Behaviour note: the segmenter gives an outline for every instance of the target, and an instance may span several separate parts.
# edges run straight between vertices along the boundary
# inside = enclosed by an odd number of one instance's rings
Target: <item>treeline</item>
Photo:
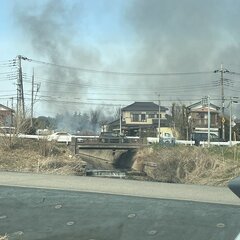
[[[72,132],[70,133],[89,134],[98,133],[100,130],[102,125],[103,125],[110,121],[114,120],[114,117],[108,116],[105,115],[101,110],[102,109],[98,109],[94,110],[90,110],[89,112],[75,112],[71,114],[71,113],[67,112],[59,114],[58,114],[54,117],[39,116],[39,117],[34,119],[34,129],[31,129],[35,131],[38,129],[49,129],[57,131],[58,130]]]

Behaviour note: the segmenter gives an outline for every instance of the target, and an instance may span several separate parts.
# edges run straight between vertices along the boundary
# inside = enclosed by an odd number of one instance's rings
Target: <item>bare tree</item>
[[[172,106],[172,120],[175,128],[178,133],[180,138],[182,139],[186,139],[187,137],[187,128],[188,126],[187,121],[186,106],[180,102],[181,103],[173,103]]]
[[[101,111],[100,108],[98,108],[94,110],[92,108],[90,111],[90,121],[92,128],[94,132],[95,133],[96,133],[99,126],[100,119],[101,115]]]

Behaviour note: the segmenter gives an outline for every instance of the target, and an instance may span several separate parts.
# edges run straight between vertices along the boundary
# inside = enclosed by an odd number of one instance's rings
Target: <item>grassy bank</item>
[[[217,146],[215,147],[206,148],[191,146],[185,146],[165,147],[154,145],[153,146],[141,149],[137,153],[134,157],[133,169],[145,172],[148,176],[157,181],[176,183],[184,183],[210,185],[222,186],[227,184],[229,180],[240,175],[240,146],[235,146],[230,148]]]
[[[205,148],[193,146],[183,146],[165,147],[157,145],[154,145],[137,150],[135,154],[123,154],[117,161],[127,167],[132,165],[132,169],[145,174],[132,178],[134,179],[147,180],[151,179],[155,181],[174,183],[180,183],[197,184],[221,186],[227,185],[229,180],[240,175],[240,146],[228,147],[214,146],[216,147]],[[6,144],[6,139],[0,139],[0,159],[0,171],[34,172],[41,173],[72,175],[84,175],[86,163],[94,168],[112,169],[119,166],[104,163],[100,160],[94,159],[84,159],[86,162],[82,160],[79,156],[75,156],[65,144],[58,144],[44,140],[39,141],[35,141],[24,139],[18,139],[12,144]]]
[[[31,172],[60,174],[69,175],[83,175],[84,171],[85,162],[80,159],[74,155],[72,153],[66,145],[62,144],[58,144],[44,140],[39,141],[35,141],[23,139],[20,139],[12,145],[0,144],[0,170],[3,171]]]

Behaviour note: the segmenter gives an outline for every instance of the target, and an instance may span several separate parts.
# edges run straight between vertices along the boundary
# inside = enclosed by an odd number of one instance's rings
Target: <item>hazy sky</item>
[[[90,0],[86,1],[76,0],[34,0],[0,0],[1,7],[0,12],[0,79],[2,87],[0,91],[0,103],[10,104],[10,97],[16,97],[16,78],[8,76],[10,71],[13,75],[18,71],[14,68],[6,67],[5,60],[11,60],[20,54],[32,59],[81,69],[76,70],[51,66],[34,62],[23,61],[24,85],[26,103],[29,107],[32,68],[35,72],[35,81],[41,85],[38,95],[38,101],[35,105],[35,115],[43,114],[52,115],[61,111],[79,111],[83,108],[93,108],[99,104],[127,105],[134,101],[144,101],[157,100],[157,94],[160,94],[162,103],[166,106],[170,106],[172,102],[181,102],[189,104],[199,100],[209,94],[215,103],[219,103],[221,89],[219,84],[220,74],[212,72],[220,68],[221,62],[227,70],[240,73],[240,30],[239,26],[240,18],[240,1],[228,0],[203,0],[199,1],[185,0]],[[224,74],[224,89],[226,97],[239,96],[240,86],[240,75],[234,74]],[[98,70],[104,72],[83,71],[83,69]],[[172,74],[174,73],[188,73],[186,74]]]

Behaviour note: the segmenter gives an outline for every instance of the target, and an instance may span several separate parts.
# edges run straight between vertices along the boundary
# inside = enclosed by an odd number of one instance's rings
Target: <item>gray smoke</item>
[[[231,71],[237,71],[240,66],[240,31],[238,25],[240,18],[239,12],[240,6],[240,1],[224,0],[223,1],[211,0],[194,1],[190,0],[133,0],[126,14],[126,21],[136,40],[137,50],[132,59],[136,71],[153,72],[184,72],[207,71],[213,71],[220,68],[221,63]],[[212,83],[220,78],[219,74],[197,76],[165,77],[159,78],[157,82],[152,81],[153,86],[161,92],[161,88],[163,88],[162,95],[172,96],[180,93],[176,92],[179,86],[184,85],[195,85]],[[211,89],[207,87],[186,89],[181,94],[188,96],[193,95],[203,96],[208,94],[220,97],[220,86]],[[226,95],[230,96],[233,93],[226,88]],[[169,87],[172,86],[171,90],[165,92],[163,87]],[[226,78],[234,78],[233,76],[225,75]],[[149,86],[151,82],[148,81],[146,86]]]
[[[180,72],[206,69],[210,69],[218,66],[222,61],[227,64],[231,63],[233,59],[229,58],[229,54],[225,55],[229,50],[232,54],[236,49],[239,53],[239,30],[238,25],[240,18],[238,12],[240,8],[240,2],[223,0],[224,1],[210,0],[195,1],[189,0],[160,0],[151,0],[149,1],[141,0],[132,1],[132,5],[126,15],[127,20],[136,36],[138,40],[139,50],[137,54],[138,66],[140,69],[144,68],[151,71],[171,71]],[[240,59],[236,59],[238,64]]]
[[[82,67],[87,66],[89,69],[95,65],[101,65],[101,58],[99,52],[94,48],[83,43],[85,38],[81,34],[81,25],[76,25],[76,19],[84,18],[83,8],[84,8],[83,4],[77,4],[73,1],[71,5],[62,0],[50,0],[48,1],[44,1],[42,5],[40,1],[27,1],[25,6],[23,1],[17,2],[14,11],[14,15],[16,18],[16,22],[25,36],[27,36],[26,40],[30,42],[34,53],[37,57],[37,60],[45,59],[45,61],[61,65],[69,66]],[[61,111],[62,108],[65,111],[62,104],[58,105],[54,101],[58,96],[58,100],[69,100],[68,97],[73,101],[74,97],[77,101],[81,100],[81,84],[85,84],[82,78],[84,78],[84,74],[76,71],[55,67],[57,68],[44,66],[44,72],[37,72],[36,80],[39,81],[43,78],[53,82],[53,84],[49,83],[42,84],[47,88],[48,93],[42,95],[51,95],[48,105],[53,110]],[[78,33],[81,37],[77,43],[73,40]],[[75,108],[74,104],[69,104],[68,109]],[[27,53],[22,53],[24,54],[31,58]],[[59,81],[59,85],[55,83]],[[40,90],[45,90],[44,87]]]
[[[23,7],[23,0],[15,8],[15,16],[21,29],[31,41],[33,49],[37,56],[62,65],[77,66],[96,69],[106,69],[112,71],[145,72],[151,73],[168,72],[182,72],[213,71],[220,68],[221,62],[229,71],[237,71],[240,66],[240,30],[238,26],[240,18],[239,12],[240,2],[232,0],[203,0],[199,1],[187,0],[131,0],[122,5],[120,11],[120,30],[123,36],[119,35],[121,39],[114,44],[114,39],[107,35],[105,28],[105,41],[113,44],[108,47],[101,42],[95,48],[86,40],[84,34],[81,34],[84,23],[75,26],[79,19],[85,19],[84,1],[69,2],[49,0],[41,4],[37,1],[28,2],[27,7]],[[209,95],[215,98],[220,97],[220,86],[213,83],[219,80],[220,74],[213,74],[202,75],[151,77],[147,76],[143,77],[116,76],[109,75],[97,76],[94,83],[115,87],[112,91],[116,94],[110,98],[128,98],[134,101],[140,98],[144,100],[157,99],[156,93],[160,93],[164,99],[169,100],[179,98],[179,100],[187,97],[200,100],[201,96]],[[72,83],[85,83],[82,79],[89,78],[85,74],[58,68],[49,68],[46,73],[51,80]],[[60,92],[65,91],[64,96],[80,98],[79,91],[83,91],[80,86],[58,84],[59,86],[48,84],[49,93],[55,92],[55,96],[61,96]],[[235,90],[239,87],[237,77],[225,75],[233,80]],[[104,15],[108,16],[108,1],[103,1],[105,11]],[[225,90],[226,96],[232,96],[233,92],[226,85]],[[133,94],[126,97],[120,94]],[[76,42],[75,34],[79,36]],[[170,105],[170,101],[163,104]],[[105,56],[101,57],[103,52]]]

